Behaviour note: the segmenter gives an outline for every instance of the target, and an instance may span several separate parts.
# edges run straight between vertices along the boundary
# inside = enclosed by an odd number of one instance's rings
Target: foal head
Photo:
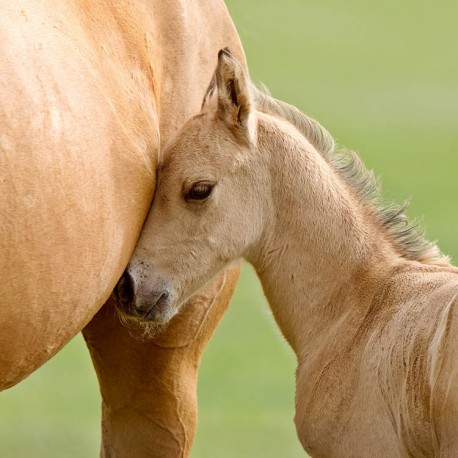
[[[117,287],[118,301],[127,314],[158,323],[165,323],[177,312],[182,304],[232,261],[246,255],[255,241],[261,237],[263,226],[266,188],[268,184],[256,147],[256,119],[252,105],[248,75],[227,50],[221,50],[218,56],[218,63],[214,76],[215,86],[207,95],[201,112],[186,124],[167,148],[158,172],[158,186],[151,209],[131,261]]]

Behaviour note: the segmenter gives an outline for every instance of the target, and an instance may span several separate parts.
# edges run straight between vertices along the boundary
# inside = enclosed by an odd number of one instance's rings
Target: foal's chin
[[[143,339],[147,339],[154,338],[165,330],[172,319],[178,312],[178,308],[172,307],[166,310],[151,312],[145,316],[139,316],[135,314],[128,313],[117,304],[116,308],[118,316],[121,322],[130,330],[134,337],[137,337]]]

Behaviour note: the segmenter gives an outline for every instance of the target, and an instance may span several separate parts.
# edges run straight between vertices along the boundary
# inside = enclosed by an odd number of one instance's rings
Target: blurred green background
[[[456,26],[458,3],[450,1],[389,0],[382,2],[348,0],[314,1],[232,0],[228,5],[244,44],[253,80],[266,83],[274,96],[291,102],[321,121],[340,143],[358,151],[368,165],[383,177],[384,195],[399,202],[412,197],[410,216],[423,217],[428,237],[438,241],[443,251],[458,259],[458,215],[456,211],[458,155],[458,32]],[[245,268],[231,307],[204,356],[199,379],[199,427],[192,458],[298,457],[305,456],[297,441],[293,424],[294,358],[275,327],[252,269]],[[0,458],[97,457],[99,447],[99,395],[94,373],[82,339],[78,336],[60,354],[18,386],[0,394]]]

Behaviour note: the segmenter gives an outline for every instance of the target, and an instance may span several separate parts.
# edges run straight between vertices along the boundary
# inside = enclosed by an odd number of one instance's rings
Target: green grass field
[[[458,157],[458,44],[456,24],[458,4],[449,0],[440,3],[406,1],[365,2],[361,0],[313,2],[260,0],[252,1],[232,0],[228,4],[244,44],[253,80],[266,83],[274,96],[291,102],[321,121],[340,143],[358,151],[368,166],[382,176],[385,196],[400,202],[411,197],[410,215],[423,218],[429,238],[437,240],[443,251],[458,259],[458,214],[456,210]],[[305,457],[297,441],[293,424],[294,358],[274,325],[258,283],[251,269],[245,268],[234,300],[205,355],[199,378],[199,427],[192,458]],[[99,438],[99,395],[94,373],[81,337],[77,337],[55,358],[17,387],[0,394],[0,458],[81,458],[98,456]]]

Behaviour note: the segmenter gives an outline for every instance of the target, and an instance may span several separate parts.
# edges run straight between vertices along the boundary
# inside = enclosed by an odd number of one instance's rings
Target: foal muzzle
[[[149,285],[144,282],[138,283],[127,268],[115,288],[114,292],[122,312],[133,317],[139,318],[141,320],[161,322],[166,321],[168,316],[170,316],[171,309],[173,302],[173,297],[168,286],[162,281],[155,285]]]

